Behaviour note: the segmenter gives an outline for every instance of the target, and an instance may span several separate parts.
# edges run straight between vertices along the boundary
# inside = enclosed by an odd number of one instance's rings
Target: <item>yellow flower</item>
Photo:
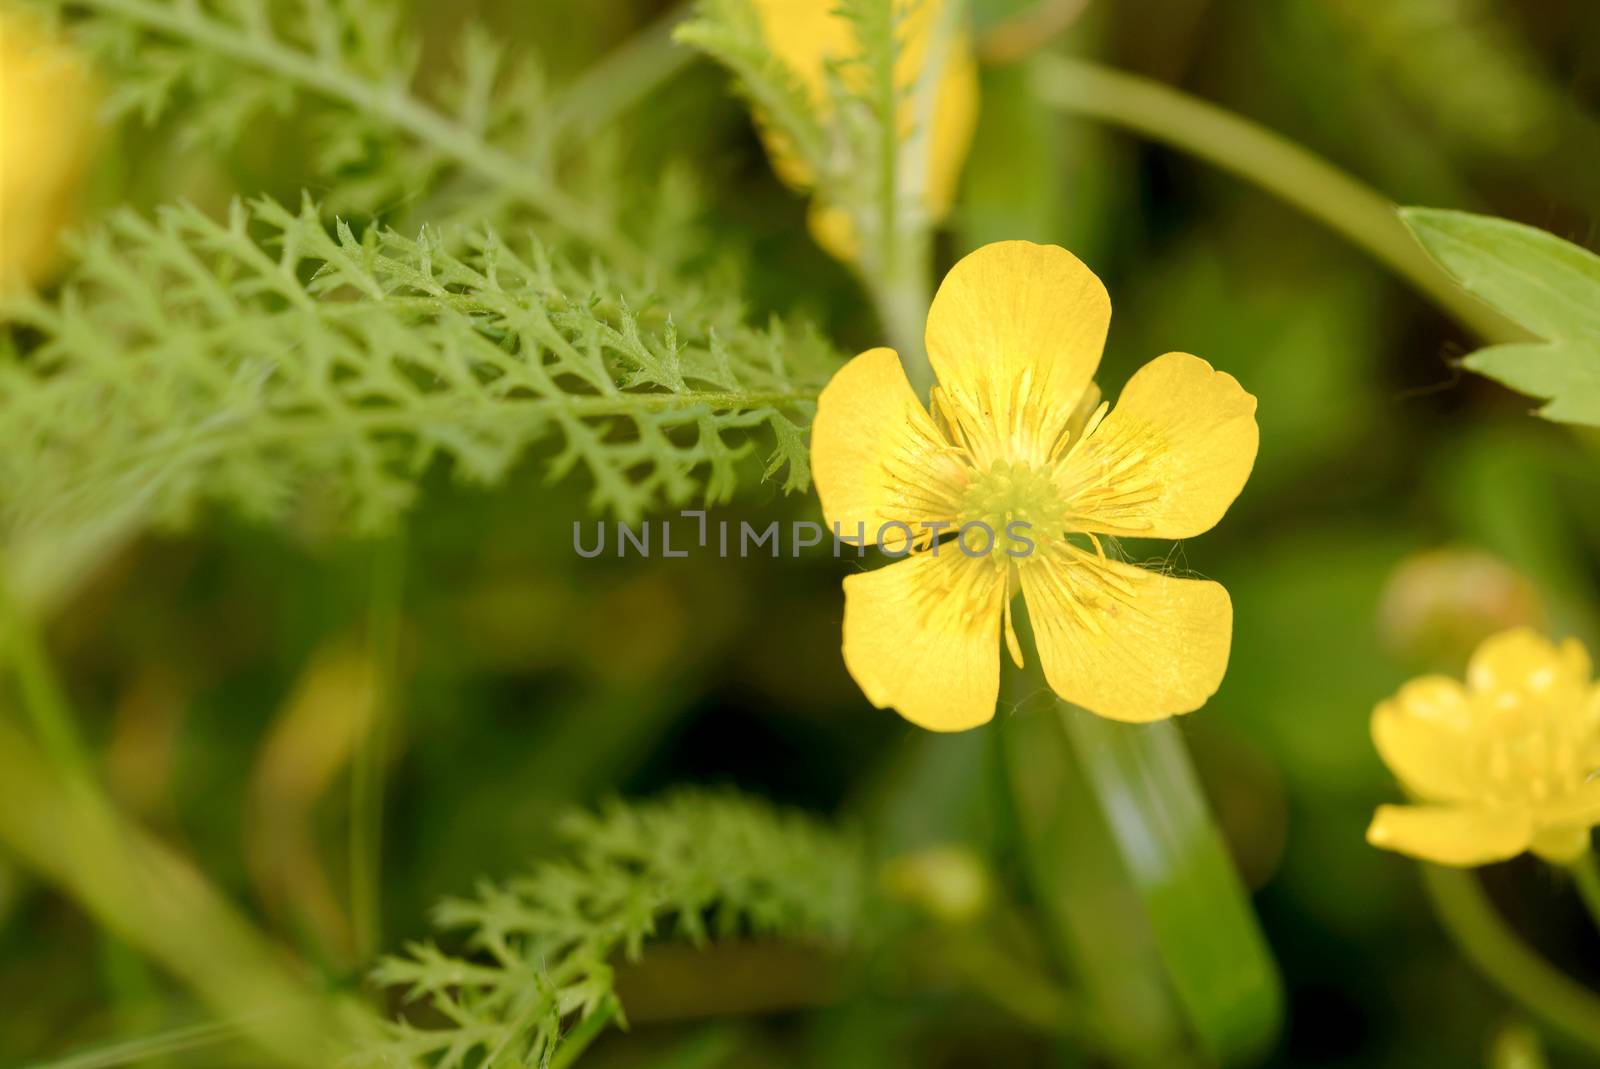
[[[94,98],[90,76],[80,61],[36,26],[11,13],[0,13],[0,288],[43,280],[58,262],[60,232],[71,217],[92,141]]]
[[[961,32],[951,40],[943,63],[922,148],[926,155],[921,162],[925,181],[923,206],[931,223],[941,222],[950,211],[976,123],[978,100],[977,68],[968,36]],[[828,63],[856,58],[860,51],[853,22],[838,14],[833,0],[754,0],[767,48],[799,78],[819,115],[827,118],[831,103],[827,89]],[[896,66],[897,87],[906,94],[900,117],[902,137],[909,137],[918,126],[912,91],[922,74],[930,42],[945,6],[942,0],[901,0],[901,47]],[[819,195],[810,212],[811,231],[820,245],[839,260],[854,261],[859,244],[849,215]],[[808,163],[795,155],[781,135],[763,122],[762,135],[775,171],[791,186],[811,190],[816,180]]]
[[[1100,280],[1073,255],[1058,247],[1013,241],[989,245],[962,259],[946,277],[931,305],[924,338],[938,379],[930,411],[918,402],[893,350],[879,348],[857,356],[836,374],[819,399],[812,440],[814,475],[825,516],[848,539],[862,532],[889,551],[915,549],[908,559],[845,580],[843,659],[870,701],[932,730],[962,730],[990,720],[997,700],[1001,630],[1013,660],[1022,664],[1010,606],[1019,589],[1025,598],[1046,680],[1060,697],[1114,720],[1148,721],[1198,709],[1215,690],[1226,669],[1231,640],[1232,603],[1221,585],[1148,571],[1105,556],[1100,536],[1181,539],[1213,527],[1243,487],[1259,446],[1254,399],[1231,377],[1192,355],[1170,352],[1136,372],[1109,416],[1092,382],[1109,325],[1110,301]],[[976,525],[967,544],[982,549],[985,529],[996,534],[993,552],[969,556],[928,524]],[[890,521],[906,524],[917,537],[912,547],[904,530],[883,527]]]
[[[1470,660],[1465,686],[1445,676],[1424,676],[1405,685],[1396,696],[1378,705],[1372,719],[1373,740],[1384,762],[1421,805],[1380,805],[1366,835],[1371,844],[1442,865],[1473,866],[1507,859],[1529,850],[1558,864],[1575,860],[1588,847],[1590,828],[1600,822],[1600,690],[1591,681],[1591,661],[1581,644],[1571,638],[1556,646],[1529,628],[1517,628],[1485,639]]]

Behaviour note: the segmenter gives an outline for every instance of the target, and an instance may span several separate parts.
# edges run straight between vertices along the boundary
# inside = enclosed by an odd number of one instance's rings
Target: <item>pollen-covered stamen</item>
[[[1102,403],[1079,436],[1062,449],[1060,442],[1052,452],[1054,476],[1068,505],[1069,522],[1077,526],[1096,524],[1098,529],[1107,533],[1137,535],[1152,528],[1148,520],[1138,519],[1160,499],[1160,490],[1151,478],[1152,461],[1171,445],[1154,425],[1133,432],[1125,428],[1113,437],[1096,435],[1109,407]]]

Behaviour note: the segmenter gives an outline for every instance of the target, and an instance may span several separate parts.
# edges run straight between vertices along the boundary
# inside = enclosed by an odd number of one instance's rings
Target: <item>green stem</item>
[[[924,341],[924,328],[931,298],[931,288],[927,282],[931,267],[928,256],[906,249],[896,258],[903,268],[891,276],[875,280],[865,275],[866,283],[883,327],[887,344],[898,353],[914,391],[926,402],[934,380]]]
[[[1463,954],[1483,975],[1535,1019],[1594,1052],[1600,1053],[1600,997],[1553,967],[1529,948],[1512,930],[1491,904],[1475,872],[1445,868],[1424,863],[1419,866],[1424,884],[1438,918]]]
[[[616,1016],[619,1008],[616,998],[612,996],[607,998],[591,1013],[580,1021],[565,1037],[549,1063],[550,1069],[568,1069],[609,1025]]]
[[[382,838],[386,767],[398,705],[396,684],[405,548],[402,531],[378,543],[374,551],[372,591],[369,615],[369,640],[375,690],[371,722],[354,757],[351,771],[350,868],[351,917],[358,961],[369,961],[376,953],[381,942]]]
[[[1582,856],[1568,866],[1579,895],[1593,922],[1600,928],[1600,864],[1597,860],[1593,850],[1586,850]]]
[[[1084,61],[1044,56],[1036,61],[1036,88],[1043,100],[1064,110],[1115,124],[1210,162],[1257,185],[1323,223],[1370,252],[1469,329],[1490,342],[1527,340],[1528,333],[1466,292],[1426,254],[1401,221],[1392,202],[1309,151],[1259,125],[1158,82]]]
[[[30,613],[15,601],[8,588],[4,572],[5,562],[0,558],[0,645],[16,677],[22,705],[40,742],[56,767],[78,786],[91,784],[93,779],[91,762],[73,713]]]

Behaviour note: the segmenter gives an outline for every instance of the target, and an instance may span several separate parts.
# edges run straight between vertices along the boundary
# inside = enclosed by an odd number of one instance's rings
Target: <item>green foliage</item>
[[[1548,401],[1538,414],[1555,421],[1600,427],[1600,256],[1539,229],[1497,218],[1453,211],[1412,208],[1402,213],[1408,226],[1430,254],[1466,288],[1544,340],[1493,346],[1466,356],[1464,366],[1516,390]]]
[[[361,532],[381,528],[413,499],[418,478],[442,457],[461,479],[492,484],[534,443],[559,440],[552,478],[580,468],[590,478],[594,507],[633,521],[656,504],[726,500],[736,488],[739,462],[766,429],[774,445],[765,471],[796,491],[809,483],[803,431],[833,361],[830,348],[810,333],[744,327],[737,304],[682,284],[670,296],[624,291],[603,267],[580,270],[529,240],[514,247],[491,230],[410,238],[385,228],[327,230],[309,200],[297,214],[262,200],[219,223],[190,206],[164,210],[155,222],[124,212],[82,244],[80,266],[56,302],[21,298],[6,316],[31,330],[29,354],[0,356],[0,530],[30,584],[75,572],[83,557],[146,521],[181,523],[201,501],[223,502],[261,519],[284,520],[311,495],[322,495],[334,525]]]
[[[620,260],[635,254],[616,230],[617,205],[599,203],[593,187],[580,203],[556,184],[550,150],[554,126],[539,71],[527,59],[512,64],[484,29],[470,25],[459,40],[453,75],[429,79],[437,86],[430,99],[416,91],[421,45],[405,24],[403,7],[384,0],[24,0],[49,13],[88,16],[72,22],[81,43],[115,76],[109,106],[113,114],[137,116],[147,124],[169,118],[186,148],[216,151],[231,146],[267,118],[292,116],[304,146],[305,180],[316,179],[330,190],[327,208],[346,213],[379,214],[420,197],[438,197],[462,214],[490,218],[508,202],[522,206]]]
[[[521,880],[482,885],[475,900],[446,901],[435,913],[440,927],[467,930],[472,957],[449,956],[430,944],[413,944],[405,957],[387,958],[376,971],[378,983],[404,989],[408,1001],[428,1004],[442,1025],[389,1024],[351,1060],[358,1065],[474,1066],[485,1069],[566,1063],[575,1050],[557,1058],[569,1035],[588,1037],[619,1013],[611,963],[617,953],[636,960],[648,939],[671,934],[696,944],[743,935],[782,937],[844,948],[856,934],[865,886],[863,857],[855,840],[799,815],[735,795],[682,792],[653,803],[609,807],[568,817],[560,829],[573,846],[570,861],[546,863]],[[562,1021],[574,1019],[573,1032],[562,1035]]]

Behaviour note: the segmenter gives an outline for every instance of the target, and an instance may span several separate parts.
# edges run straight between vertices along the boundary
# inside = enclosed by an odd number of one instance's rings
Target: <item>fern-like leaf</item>
[[[22,582],[48,587],[83,565],[82,556],[149,521],[182,522],[198,503],[221,502],[266,519],[284,519],[309,493],[331,502],[342,526],[364,531],[382,527],[411,502],[419,475],[442,457],[462,479],[492,484],[536,442],[560,442],[551,473],[586,472],[595,508],[632,521],[656,505],[726,500],[738,484],[740,458],[765,437],[789,491],[809,484],[802,433],[834,360],[831,349],[810,331],[744,326],[737,305],[683,285],[669,295],[623,291],[600,265],[580,271],[531,240],[517,249],[489,229],[444,241],[434,232],[411,238],[376,226],[359,235],[342,223],[330,234],[309,200],[297,213],[263,200],[219,223],[187,205],[162,211],[156,220],[124,212],[82,244],[79,269],[54,303],[23,297],[2,314],[27,332],[27,355],[0,352],[0,533]]]
[[[863,856],[855,840],[807,818],[740,796],[684,792],[647,804],[614,806],[569,817],[561,829],[573,846],[569,860],[544,864],[522,880],[481,886],[475,899],[444,902],[435,915],[441,927],[466,930],[472,957],[452,956],[425,942],[381,963],[375,978],[384,986],[402,989],[408,1002],[426,1004],[440,1025],[425,1027],[399,1022],[385,1026],[351,1061],[358,1066],[417,1064],[438,1068],[466,1065],[495,1069],[545,1064],[563,1045],[562,1022],[574,1020],[576,1030],[619,1014],[611,968],[617,957],[638,958],[649,938],[680,937],[697,944],[742,934],[787,938],[846,948],[857,933],[865,885]]]

